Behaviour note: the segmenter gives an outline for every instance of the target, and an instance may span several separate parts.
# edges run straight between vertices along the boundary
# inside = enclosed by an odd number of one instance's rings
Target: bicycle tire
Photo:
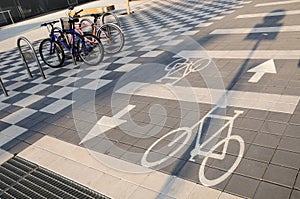
[[[88,65],[94,66],[99,64],[103,59],[104,55],[104,49],[102,44],[100,40],[95,36],[91,34],[85,34],[81,36],[79,41],[77,41],[77,45],[76,47],[79,52],[78,52],[80,57],[84,63],[85,63]]]
[[[185,58],[180,58],[178,59],[177,59],[172,62],[165,67],[165,71],[172,71],[178,68],[180,68],[184,65],[182,64],[185,64],[189,61]]]
[[[228,138],[226,138],[217,143],[216,145],[211,148],[203,160],[199,170],[199,179],[201,183],[205,186],[214,186],[222,182],[227,178],[229,177],[237,167],[242,159],[245,148],[244,142],[242,138],[240,136],[236,135],[232,135]],[[212,180],[206,178],[205,175],[204,170],[207,160],[214,150],[216,149],[229,139],[236,140],[240,143],[240,150],[236,160],[229,170],[224,174],[217,178]]]
[[[93,22],[89,19],[86,18],[82,19],[79,23],[79,27],[82,32],[86,34],[92,34],[93,29],[92,26]]]
[[[190,72],[197,72],[204,69],[205,68],[211,63],[211,59],[203,58],[205,59],[200,59],[194,62],[193,63],[191,67],[190,68]],[[206,61],[207,63],[204,62]]]
[[[121,27],[121,23],[119,19],[116,15],[117,14],[115,14],[111,12],[106,12],[102,14],[100,19],[102,24],[103,25],[107,23],[112,23],[120,27]]]
[[[156,166],[166,161],[181,150],[185,145],[190,138],[192,134],[191,128],[183,127],[182,128],[176,129],[171,131],[154,142],[145,152],[142,157],[141,162],[142,166],[149,167],[147,168],[151,167]],[[149,153],[154,147],[157,144],[162,140],[168,136],[172,135],[171,134],[179,132],[180,131],[185,131],[183,132],[187,135],[183,143],[171,153],[169,154],[165,157],[159,160],[153,162],[149,162],[147,161],[147,157]],[[167,145],[170,146],[177,142],[173,140],[172,142]],[[181,136],[183,135],[182,133]]]
[[[52,41],[52,43],[50,38],[46,38],[48,39],[45,39],[41,42],[39,47],[39,51],[41,58],[44,62],[44,63],[53,68],[57,68],[62,66],[64,62],[65,58],[65,55],[63,49],[60,44],[56,41]],[[50,49],[51,43],[54,47],[54,51],[52,54]]]
[[[104,51],[109,54],[114,54],[120,52],[124,46],[125,40],[123,32],[120,28],[120,27],[114,24],[110,23],[109,23],[101,26],[97,31],[97,36],[100,40],[104,47]]]

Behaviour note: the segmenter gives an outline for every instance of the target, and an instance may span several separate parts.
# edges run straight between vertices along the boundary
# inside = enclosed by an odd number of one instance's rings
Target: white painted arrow
[[[265,73],[277,74],[276,73],[276,69],[275,64],[273,59],[271,59],[267,61],[247,71],[247,72],[251,72],[255,73],[248,81],[248,82],[257,83],[262,77]]]
[[[127,107],[126,107],[112,117],[103,116],[97,123],[89,132],[81,141],[79,144],[80,144],[95,137],[104,133],[109,130],[118,126],[126,122],[126,120],[119,119],[135,107],[135,105],[127,105]]]

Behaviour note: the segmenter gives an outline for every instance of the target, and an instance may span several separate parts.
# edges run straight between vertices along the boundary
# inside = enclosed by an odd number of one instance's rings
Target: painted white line
[[[297,3],[300,2],[300,0],[290,0],[286,1],[282,1],[272,2],[266,3],[256,4],[255,7],[270,6],[282,5],[287,4]]]
[[[243,34],[258,33],[275,32],[296,32],[300,31],[300,26],[298,25],[294,25],[296,26],[286,26],[270,27],[266,27],[248,28],[243,28],[225,29],[217,29],[211,32],[210,34]]]
[[[255,73],[248,81],[248,82],[257,83],[262,77],[265,73],[277,74],[275,64],[273,59],[271,59],[255,67],[248,70],[247,72],[250,72]]]
[[[177,57],[192,58],[197,58],[205,56],[206,57],[208,56],[213,58],[226,59],[249,59],[247,58],[256,59],[297,59],[297,61],[300,57],[300,50],[254,50],[256,51],[248,50],[231,50],[227,51],[219,50],[221,51],[216,50],[216,51],[204,51],[202,56],[202,52],[196,51],[182,51],[177,54]]]
[[[168,86],[160,84],[152,84],[136,82],[131,82],[123,87],[116,91],[118,93],[143,96],[150,97],[160,98],[172,100],[184,101],[208,104],[215,104],[219,103],[222,98],[226,100],[228,106],[238,107],[252,109],[263,110],[286,113],[292,114],[294,111],[299,101],[300,97],[298,96],[290,96],[284,95],[253,92],[236,91],[232,90],[227,92],[223,90],[203,88],[174,86]]]
[[[295,15],[300,14],[300,10],[290,10],[288,11],[284,11],[264,13],[246,14],[242,15],[238,15],[236,18],[240,19],[247,18],[265,17],[278,16],[291,15]]]
[[[17,155],[19,156],[73,180],[101,193],[113,198],[119,199],[144,198],[146,194],[148,198],[156,198],[159,196],[169,198],[198,198],[198,196],[203,195],[213,198],[219,199],[230,198],[241,199],[232,195],[197,184],[193,182],[152,170],[147,168],[96,152],[91,153],[84,148],[56,139],[46,135]],[[112,164],[124,166],[124,171],[116,170],[103,164],[108,161]],[[126,168],[131,168],[130,171],[136,170],[136,173],[130,172],[126,172]],[[140,171],[146,171],[142,173],[137,173]]]

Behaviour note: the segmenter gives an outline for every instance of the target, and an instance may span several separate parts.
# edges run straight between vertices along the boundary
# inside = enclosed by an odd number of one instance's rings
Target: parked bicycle
[[[43,40],[39,47],[39,52],[43,61],[49,66],[54,68],[61,67],[65,60],[65,54],[63,48],[70,52],[74,62],[76,63],[77,60],[80,59],[85,63],[89,65],[96,65],[100,63],[103,59],[104,55],[104,49],[102,44],[100,40],[95,36],[91,34],[84,34],[82,35],[75,31],[75,23],[80,21],[78,18],[69,17],[69,18],[60,18],[62,29],[53,26],[59,22],[58,20],[42,24],[41,26],[45,26],[49,29],[50,33],[49,38]],[[79,14],[82,10],[76,13]]]
[[[118,26],[119,22],[117,16],[112,13],[96,13],[98,14],[94,14],[84,15],[83,17],[94,17],[93,21],[87,18],[83,18],[80,22],[80,23],[75,25],[75,30],[81,34],[92,34],[98,37],[103,45],[104,46],[104,50],[106,53],[113,54],[117,53],[121,51],[124,45],[125,40],[124,35],[122,29]],[[70,17],[73,7],[70,7],[69,10],[68,14]],[[75,16],[76,13],[72,16],[81,17],[82,17],[83,16],[76,15]],[[110,20],[110,23],[106,22]]]

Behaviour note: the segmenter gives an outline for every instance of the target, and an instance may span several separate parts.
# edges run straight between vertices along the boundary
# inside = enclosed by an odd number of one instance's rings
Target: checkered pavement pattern
[[[154,1],[135,8],[140,11],[136,14],[121,18],[122,26],[125,36],[125,45],[122,52],[112,55],[106,55],[103,61],[100,65],[91,67],[91,66],[80,65],[74,66],[71,60],[67,60],[62,68],[50,68],[40,61],[46,75],[46,79],[43,79],[34,63],[30,63],[29,66],[33,74],[33,79],[29,78],[17,48],[10,51],[0,53],[1,63],[0,75],[8,92],[9,97],[5,97],[1,92],[0,99],[0,146],[4,150],[12,146],[18,138],[22,139],[25,135],[29,135],[37,132],[48,133],[52,135],[65,132],[74,132],[67,136],[73,136],[77,129],[72,117],[72,106],[75,102],[72,95],[75,92],[96,92],[97,95],[113,88],[114,83],[124,74],[146,63],[171,63],[164,57],[170,57],[170,53],[163,49],[170,47],[176,47],[183,41],[180,36],[188,36],[192,37],[198,33],[204,27],[211,25],[216,19],[232,12],[236,9],[240,7],[241,0],[226,0],[206,1],[199,4],[199,1],[183,1],[173,0],[171,1]],[[32,43],[37,52],[40,41],[36,41]],[[104,114],[108,112],[100,108],[98,114]],[[81,141],[75,138],[74,143],[78,144]],[[64,121],[60,123],[60,117],[64,117]]]

